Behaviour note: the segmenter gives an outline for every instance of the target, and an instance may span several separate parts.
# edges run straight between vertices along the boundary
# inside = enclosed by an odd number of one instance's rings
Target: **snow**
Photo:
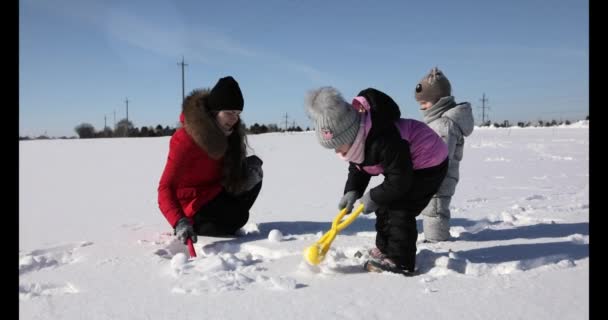
[[[477,128],[466,141],[459,185],[452,202],[452,242],[424,243],[420,218],[417,262],[420,275],[409,277],[386,273],[368,273],[361,270],[369,249],[375,244],[374,215],[361,216],[338,234],[322,264],[310,267],[303,259],[303,251],[326,232],[336,214],[347,172],[347,164],[317,144],[314,133],[276,133],[248,136],[252,151],[264,160],[264,184],[247,223],[236,238],[199,237],[195,247],[198,257],[189,259],[187,247],[175,239],[173,232],[158,209],[156,188],[167,156],[169,137],[152,138],[19,141],[19,319],[396,319],[588,319],[589,313],[589,122],[562,127],[536,128]],[[371,187],[381,182],[380,177],[372,179]]]

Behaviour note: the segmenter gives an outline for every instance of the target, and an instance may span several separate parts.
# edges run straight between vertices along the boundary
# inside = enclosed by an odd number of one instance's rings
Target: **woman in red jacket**
[[[263,162],[256,156],[246,157],[247,144],[246,137],[240,118],[244,103],[242,94],[238,84],[231,76],[220,79],[212,89],[198,89],[191,92],[184,100],[180,117],[181,126],[171,137],[167,161],[158,188],[158,201],[160,210],[173,228],[178,239],[185,243],[189,237],[196,243],[197,235],[217,236],[233,235],[248,221],[250,209],[260,192],[263,174],[261,166]]]

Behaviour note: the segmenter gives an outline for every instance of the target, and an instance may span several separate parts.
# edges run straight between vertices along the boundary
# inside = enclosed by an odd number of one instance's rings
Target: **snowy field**
[[[173,238],[172,230],[158,209],[156,189],[167,157],[169,137],[152,138],[20,141],[19,152],[19,319],[439,319],[585,319],[589,317],[589,127],[585,122],[565,127],[539,128],[477,128],[467,140],[461,165],[461,179],[452,202],[452,241],[434,244],[418,243],[417,266],[421,274],[411,277],[385,273],[365,273],[361,266],[366,257],[356,258],[353,253],[374,246],[374,215],[360,217],[337,236],[325,261],[314,269],[302,260],[302,251],[330,228],[347,174],[347,164],[318,145],[313,132],[286,134],[277,133],[249,136],[252,151],[264,160],[264,184],[241,238],[200,237],[195,247],[199,257],[186,261],[187,248]],[[372,179],[372,186],[381,182],[382,176]],[[423,239],[419,217],[419,240]]]

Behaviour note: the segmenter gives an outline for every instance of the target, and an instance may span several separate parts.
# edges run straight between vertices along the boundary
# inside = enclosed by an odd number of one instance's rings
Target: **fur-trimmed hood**
[[[183,104],[181,120],[185,130],[190,135],[197,145],[203,149],[213,159],[220,159],[225,153],[228,147],[227,138],[211,115],[207,110],[206,106],[210,91],[209,89],[196,89],[187,96]]]

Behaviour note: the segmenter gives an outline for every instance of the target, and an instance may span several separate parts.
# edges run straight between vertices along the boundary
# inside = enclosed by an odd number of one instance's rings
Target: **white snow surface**
[[[324,262],[312,268],[303,259],[302,252],[330,228],[346,180],[347,164],[319,145],[313,133],[276,133],[248,136],[252,151],[263,159],[264,179],[262,190],[251,211],[250,220],[236,238],[199,237],[195,247],[198,257],[189,259],[187,247],[177,241],[157,205],[157,187],[167,156],[169,137],[19,141],[19,319],[450,319],[584,319],[589,317],[589,131],[587,122],[569,126],[546,128],[477,128],[466,141],[459,185],[451,205],[453,242],[424,243],[420,215],[417,265],[420,275],[409,277],[387,273],[367,273],[361,268],[367,254],[357,258],[354,253],[374,247],[374,215],[360,217],[336,237]],[[381,183],[382,176],[372,179],[371,187]]]

